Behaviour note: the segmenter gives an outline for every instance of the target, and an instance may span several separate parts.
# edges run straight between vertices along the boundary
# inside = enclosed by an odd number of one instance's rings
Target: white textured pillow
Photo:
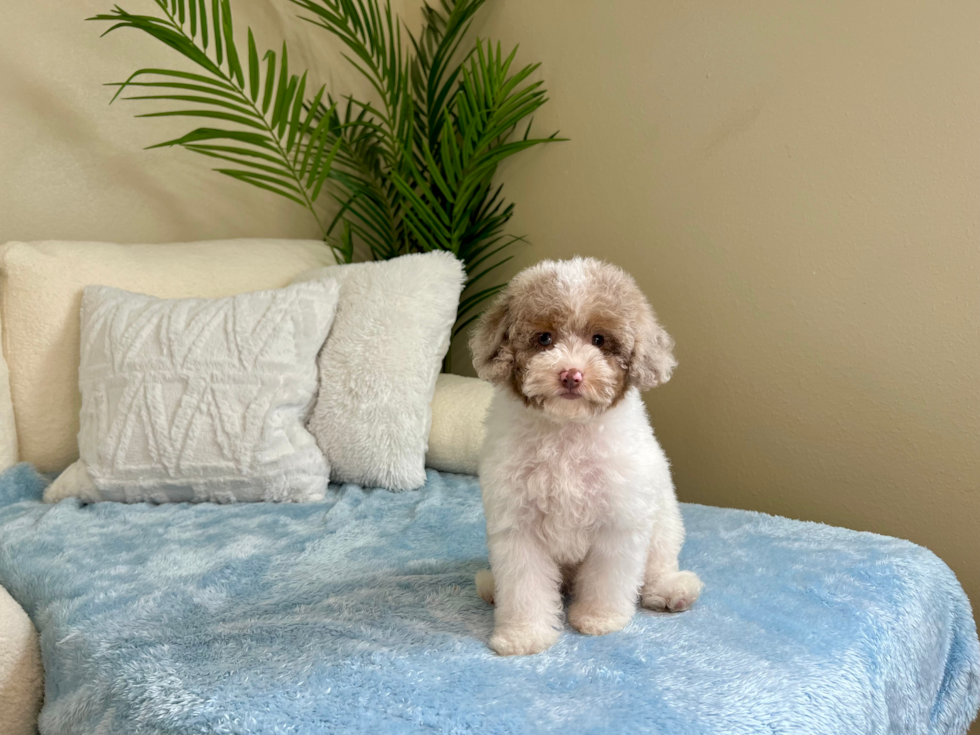
[[[296,282],[334,277],[341,285],[341,294],[334,326],[319,358],[320,388],[309,427],[331,464],[331,480],[398,490],[417,488],[425,482],[425,458],[431,418],[430,405],[443,358],[447,351],[464,279],[463,265],[450,253],[439,251],[405,256],[387,261],[328,267],[300,275]]]
[[[195,299],[165,300],[102,286],[86,287],[81,307],[81,362],[79,377],[82,400],[79,460],[46,491],[45,500],[52,502],[77,492],[88,500],[175,502],[294,501],[322,499],[329,478],[328,464],[304,424],[317,389],[316,357],[331,327],[340,290],[334,281],[323,280],[271,290],[211,300]]]
[[[78,388],[79,344],[79,310],[84,286],[99,284],[164,298],[215,298],[285,286],[300,272],[335,263],[329,248],[317,240],[245,239],[169,244],[141,244],[127,245],[93,242],[12,242],[0,247],[0,309],[3,325],[3,349],[8,367],[21,460],[33,463],[43,472],[61,471],[78,457],[77,437],[81,399]]]

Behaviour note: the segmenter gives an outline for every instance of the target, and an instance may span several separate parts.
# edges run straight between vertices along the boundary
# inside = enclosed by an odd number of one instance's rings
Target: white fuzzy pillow
[[[443,358],[447,351],[464,279],[463,265],[449,252],[435,252],[409,255],[387,261],[328,267],[301,274],[294,282],[331,278],[340,282],[341,293],[335,322],[319,358],[320,386],[315,408],[308,425],[331,464],[331,480],[398,490],[419,488],[425,481],[425,458],[431,419],[430,405]]]
[[[328,464],[304,424],[317,389],[316,358],[333,320],[340,288],[333,280],[320,281],[217,299],[160,299],[102,286],[86,287],[82,300],[79,384],[82,396],[79,439],[80,460],[61,475],[44,494],[49,503],[71,495],[93,500],[173,502],[302,501],[323,498],[329,475]]]

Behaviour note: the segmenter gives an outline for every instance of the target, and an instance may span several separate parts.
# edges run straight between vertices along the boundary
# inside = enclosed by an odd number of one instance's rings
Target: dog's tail
[[[494,604],[495,583],[492,571],[488,569],[484,569],[477,572],[475,579],[477,592],[482,599],[490,605]]]

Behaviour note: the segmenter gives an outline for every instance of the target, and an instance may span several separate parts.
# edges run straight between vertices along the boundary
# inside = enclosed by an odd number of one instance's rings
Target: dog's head
[[[615,404],[632,385],[643,391],[668,381],[676,362],[672,354],[673,340],[657,322],[653,310],[633,279],[618,267],[590,258],[576,258],[566,261],[545,261],[518,274],[484,313],[469,339],[474,365],[480,378],[508,387],[529,406],[559,420],[584,420],[599,414]]]

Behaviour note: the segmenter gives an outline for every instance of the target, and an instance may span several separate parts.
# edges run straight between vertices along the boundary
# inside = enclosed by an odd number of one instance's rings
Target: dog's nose
[[[573,390],[583,381],[583,374],[578,369],[573,368],[560,372],[560,379],[562,383],[567,390]]]

